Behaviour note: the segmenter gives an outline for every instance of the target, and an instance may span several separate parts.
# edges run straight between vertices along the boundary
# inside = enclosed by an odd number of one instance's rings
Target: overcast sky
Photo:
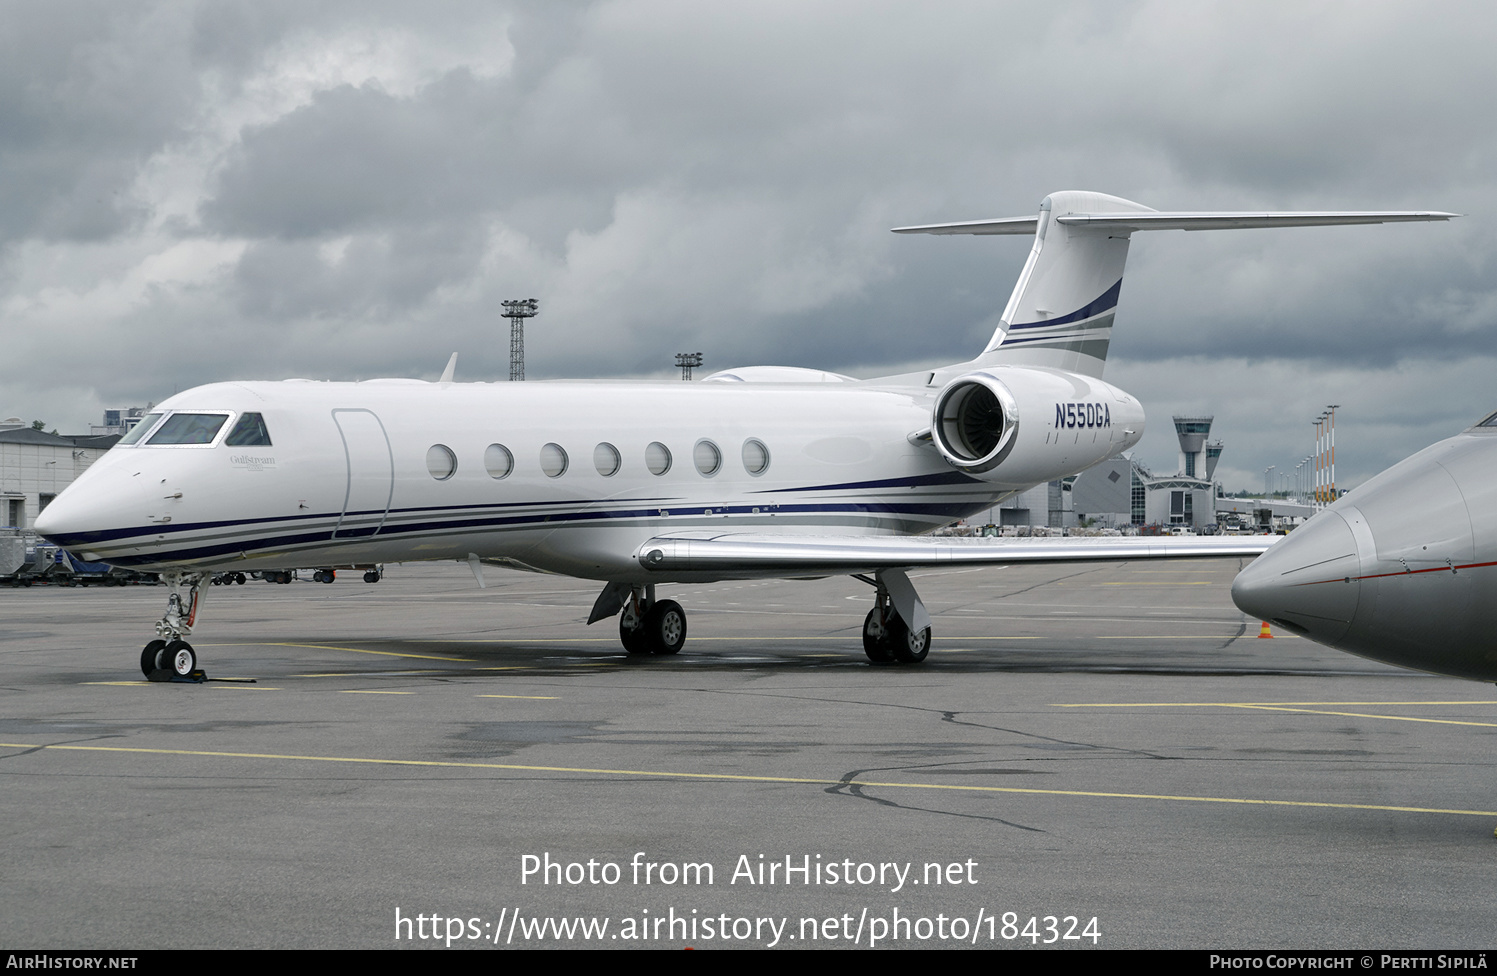
[[[458,379],[504,379],[509,342],[500,300],[537,297],[542,309],[526,334],[528,377],[671,377],[674,352],[702,350],[709,369],[767,362],[873,375],[971,358],[991,334],[1031,242],[1025,238],[901,237],[888,227],[1029,213],[1054,189],[1096,189],[1162,209],[1436,209],[1469,215],[1452,223],[1137,235],[1132,246],[1106,377],[1142,399],[1151,420],[1138,455],[1158,471],[1175,469],[1171,413],[1213,414],[1226,450],[1217,473],[1228,489],[1260,487],[1268,464],[1288,472],[1312,450],[1314,416],[1338,402],[1338,480],[1350,485],[1497,409],[1497,144],[1497,6],[1486,3],[1142,3],[604,2],[596,3],[0,2],[0,414],[83,432],[107,406],[143,405],[194,385],[226,379],[437,377],[451,351],[461,352]]]

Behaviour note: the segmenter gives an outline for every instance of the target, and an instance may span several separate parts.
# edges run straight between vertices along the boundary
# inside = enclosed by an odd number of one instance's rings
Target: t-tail
[[[1134,231],[1171,229],[1192,230],[1336,225],[1449,219],[1457,214],[1427,211],[1352,212],[1161,212],[1125,199],[1091,191],[1060,191],[1043,199],[1038,215],[896,228],[895,233],[998,235],[1034,234],[1033,246],[992,338],[974,364],[1053,367],[1100,378],[1105,364],[1131,235]]]

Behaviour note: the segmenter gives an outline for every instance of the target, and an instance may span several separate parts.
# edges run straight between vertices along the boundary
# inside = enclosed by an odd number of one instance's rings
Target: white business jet
[[[1447,213],[1164,213],[1106,194],[1072,191],[1047,196],[1034,216],[899,228],[898,234],[1034,234],[1033,247],[993,337],[975,359],[939,369],[868,380],[800,368],[756,367],[717,372],[702,383],[453,383],[453,362],[438,382],[398,379],[219,383],[192,389],[163,402],[38,516],[37,532],[89,560],[160,573],[170,589],[167,609],[141,656],[142,671],[191,675],[198,661],[186,638],[196,626],[212,574],[442,559],[468,560],[482,585],[482,561],[604,581],[588,623],[619,615],[621,641],[629,653],[676,653],[686,637],[686,616],[678,602],[656,598],[656,584],[847,574],[875,587],[862,635],[871,661],[919,663],[930,648],[930,617],[905,572],[912,567],[1164,556],[1257,554],[1266,543],[1252,538],[1058,540],[1020,546],[922,536],[1033,486],[1077,473],[1138,443],[1145,415],[1136,398],[1101,380],[1131,234],[1139,230],[1280,227],[1448,219]]]

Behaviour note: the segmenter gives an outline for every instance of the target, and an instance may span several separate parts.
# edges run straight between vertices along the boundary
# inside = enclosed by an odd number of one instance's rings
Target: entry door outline
[[[346,491],[340,518],[332,534],[337,539],[354,501],[356,476],[374,481],[368,488],[374,490],[370,502],[378,503],[378,480],[384,475],[386,489],[379,523],[368,535],[373,538],[385,525],[393,498],[394,473],[393,454],[387,433],[380,418],[370,410],[361,408],[338,408],[331,411],[345,450]],[[351,530],[345,537],[365,534]]]

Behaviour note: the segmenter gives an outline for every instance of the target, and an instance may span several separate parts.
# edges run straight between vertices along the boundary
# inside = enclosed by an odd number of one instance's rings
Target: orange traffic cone
[[[1270,625],[1267,621],[1263,621],[1261,627],[1258,637],[1260,640],[1265,638],[1272,639],[1274,635],[1271,632]]]

